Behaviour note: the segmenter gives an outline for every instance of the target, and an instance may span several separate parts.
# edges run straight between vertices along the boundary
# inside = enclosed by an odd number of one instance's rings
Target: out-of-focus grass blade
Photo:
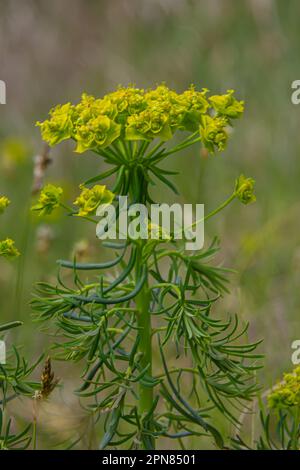
[[[23,322],[19,321],[12,321],[14,322],[10,322],[0,325],[0,332],[8,330],[19,326],[23,325]]]

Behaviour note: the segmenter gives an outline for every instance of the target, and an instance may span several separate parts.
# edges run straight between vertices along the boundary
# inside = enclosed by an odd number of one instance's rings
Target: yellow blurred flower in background
[[[11,239],[8,238],[0,242],[0,256],[10,259],[18,257],[21,254],[15,246],[15,242]]]
[[[10,200],[5,196],[0,196],[0,214],[2,214],[10,203]]]

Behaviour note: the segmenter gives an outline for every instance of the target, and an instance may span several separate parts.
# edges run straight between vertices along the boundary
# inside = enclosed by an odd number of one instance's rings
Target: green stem
[[[213,211],[207,215],[205,216],[203,220],[205,221],[211,217],[215,215],[222,210],[232,202],[236,197],[235,191],[232,195]]]
[[[183,149],[193,145],[196,143],[201,141],[201,138],[199,137],[195,139],[191,139],[191,138],[192,137],[188,138],[176,146],[172,148],[164,153],[164,156],[167,156],[182,150]],[[193,135],[194,137],[194,134]]]
[[[300,407],[298,406],[297,406],[294,418],[294,424],[293,433],[291,441],[291,446],[292,450],[298,450],[298,435],[300,420]]]
[[[33,450],[37,450],[37,420],[36,416],[34,416],[33,423],[33,434],[32,439],[33,445],[32,443],[33,447]]]
[[[135,297],[135,302],[137,310],[137,323],[139,330],[139,337],[138,352],[140,356],[140,360],[139,364],[142,371],[147,368],[147,375],[152,378],[152,337],[151,314],[150,306],[151,298],[151,291],[149,287],[146,270],[146,278],[141,289]],[[154,403],[153,394],[153,388],[145,385],[140,381],[138,385],[138,414],[143,426],[144,433],[141,433],[141,449],[155,449],[155,441],[150,434],[153,429],[151,411]],[[142,258],[143,248],[147,240],[139,240],[136,253],[135,266],[136,287],[140,284],[142,275],[146,268]],[[146,204],[146,192],[143,174],[135,183],[140,188],[129,188],[129,194],[132,201],[137,193],[139,203]],[[144,154],[148,145],[145,145],[141,151]]]
[[[153,162],[157,163],[161,160],[170,155],[180,151],[185,148],[190,146],[202,140],[201,139],[200,137],[199,137],[195,139],[196,135],[198,135],[198,132],[195,132],[177,145],[168,150],[164,148],[153,155],[153,151],[152,151],[148,154],[146,158],[151,162]],[[163,142],[159,144],[158,149],[154,148],[156,151],[159,150],[159,147],[165,143]]]
[[[152,376],[152,330],[151,323],[150,300],[150,292],[147,281],[144,286],[136,298],[136,304],[138,311],[138,326],[140,329],[139,333],[140,337],[139,346],[139,351],[141,354],[141,359],[140,364],[142,369],[148,367],[147,374]],[[139,383],[139,400],[138,409],[140,418],[146,417],[153,405],[153,389],[149,387],[145,387],[142,383]],[[140,247],[136,263],[136,272],[137,282],[139,281],[142,247]],[[155,446],[153,439],[151,443],[153,450]],[[143,443],[141,447],[146,448]],[[151,429],[151,424],[149,427],[149,432]],[[145,423],[146,427],[147,423]]]
[[[231,203],[236,197],[236,193],[235,192],[219,206],[214,210],[205,216],[203,218],[196,221],[184,229],[186,230],[194,228],[197,225],[203,222],[204,222],[218,213]],[[174,235],[174,236],[178,234],[177,231]]]

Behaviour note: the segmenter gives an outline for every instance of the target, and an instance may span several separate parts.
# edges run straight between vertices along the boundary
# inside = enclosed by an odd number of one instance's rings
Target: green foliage
[[[232,439],[232,448],[238,450],[299,450],[299,442],[300,438],[299,425],[299,417],[287,412],[281,411],[275,416],[268,412],[267,415],[263,409],[259,413],[261,433],[253,446],[249,445],[238,434],[236,438]]]
[[[0,407],[0,450],[23,450],[28,449],[31,442],[30,429],[31,431],[31,424],[30,424],[17,434],[11,431],[11,426],[12,422],[10,418],[5,427],[3,416],[3,412]]]
[[[39,384],[29,379],[32,373],[42,358],[41,356],[33,365],[29,365],[26,359],[22,357],[16,348],[9,352],[6,364],[0,364],[0,450],[16,449],[21,450],[27,449],[31,444],[34,426],[31,422],[26,425],[22,425],[19,432],[16,431],[16,424],[13,425],[13,419],[8,408],[8,404],[12,408],[14,402],[23,397],[27,397],[32,398],[35,391],[39,389]],[[21,325],[21,322],[14,321],[6,324],[0,325],[0,332],[6,331]]]
[[[83,383],[76,393],[86,401],[86,409],[96,422],[103,420],[104,434],[98,448],[117,447],[153,449],[161,436],[177,439],[183,446],[183,438],[191,436],[211,438],[215,446],[223,449],[226,437],[216,426],[212,417],[216,411],[237,425],[237,412],[242,402],[250,401],[257,391],[254,373],[260,366],[258,360],[261,356],[255,352],[258,343],[243,342],[248,326],[240,328],[238,316],[215,315],[215,311],[227,287],[226,269],[211,264],[219,248],[215,239],[209,248],[196,252],[185,252],[183,244],[171,236],[164,244],[145,240],[128,240],[124,243],[102,242],[116,254],[110,262],[86,264],[65,260],[58,261],[60,269],[56,285],[40,282],[32,304],[37,320],[51,322],[58,329],[63,339],[54,343],[57,359],[84,362]],[[162,84],[154,90],[144,91],[133,87],[121,88],[99,100],[84,94],[79,105],[58,106],[51,111],[50,120],[40,124],[43,137],[52,145],[64,139],[71,138],[78,142],[76,151],[91,149],[103,157],[112,167],[109,171],[91,178],[75,203],[79,208],[79,212],[70,211],[72,215],[93,215],[106,190],[112,203],[114,193],[118,213],[118,195],[129,195],[130,202],[153,203],[153,197],[150,191],[157,179],[177,193],[171,179],[172,173],[157,165],[167,157],[201,141],[210,150],[223,149],[228,137],[226,127],[243,112],[243,103],[236,100],[230,90],[227,95],[206,98],[207,90],[198,93],[193,87],[179,95]],[[230,197],[206,218],[216,214],[236,198],[253,200],[253,179],[245,179],[235,189]],[[189,135],[171,148],[165,144],[176,131],[189,131]],[[86,188],[115,174],[115,183],[111,192],[101,185]],[[161,367],[160,373],[152,370],[152,355],[159,352]],[[119,272],[113,280],[106,272],[113,266],[119,266]],[[72,282],[66,282],[65,269],[72,271]],[[94,269],[97,273],[88,280],[86,275]]]
[[[280,450],[299,450],[300,440],[300,408],[299,404],[300,388],[300,368],[296,367],[292,373],[285,373],[282,381],[277,384],[269,391],[265,392],[263,396],[267,398],[268,412],[266,412],[263,400],[259,398],[259,406],[260,410],[259,417],[259,433],[252,446],[245,442],[239,434],[232,440],[234,449]]]

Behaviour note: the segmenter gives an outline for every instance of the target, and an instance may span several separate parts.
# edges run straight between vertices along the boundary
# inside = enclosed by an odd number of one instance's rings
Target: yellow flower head
[[[1,214],[5,211],[6,207],[10,204],[10,200],[5,196],[0,196],[0,214]]]
[[[114,119],[117,114],[117,108],[108,97],[101,99],[97,99],[91,95],[87,95],[86,93],[82,93],[81,101],[74,107],[74,117],[76,116],[75,122],[76,120],[76,125],[85,124],[89,122],[92,119],[100,115],[108,116],[109,118]]]
[[[50,119],[43,122],[37,122],[37,126],[41,127],[42,138],[52,146],[56,145],[62,141],[71,137],[73,129],[73,124],[72,119],[74,115],[74,107],[69,103],[63,105],[59,105],[54,108],[50,111]]]
[[[237,177],[235,188],[235,194],[238,199],[244,204],[248,204],[256,201],[256,197],[254,194],[254,190],[255,180],[252,178],[247,178],[243,175],[240,175],[238,179]]]
[[[87,188],[81,185],[81,193],[76,199],[74,203],[76,205],[79,207],[78,216],[84,216],[95,215],[97,208],[101,205],[108,205],[112,203],[115,197],[114,193],[107,189],[105,185],[96,185],[91,188]]]
[[[204,115],[200,127],[200,133],[201,139],[204,145],[210,152],[214,152],[216,147],[220,151],[225,149],[228,138],[228,134],[225,128],[228,126],[228,122],[226,118],[216,117],[212,117],[208,115]]]
[[[38,124],[41,128],[42,136],[50,145],[54,145],[65,139],[71,138],[77,143],[76,152],[81,153],[91,149],[98,153],[119,139],[123,139],[131,141],[159,139],[163,141],[170,140],[177,131],[197,132],[200,128],[200,135],[205,146],[212,152],[216,148],[223,151],[228,138],[225,128],[229,125],[231,119],[239,117],[243,111],[243,102],[236,100],[231,89],[224,95],[215,95],[209,98],[207,96],[208,90],[197,91],[193,85],[182,93],[178,93],[168,88],[164,83],[155,88],[146,90],[137,88],[135,86],[121,87],[101,98],[96,98],[90,95],[83,94],[80,102],[76,105],[67,104],[58,106],[50,111],[50,116],[48,120]]]
[[[11,239],[8,238],[0,242],[0,256],[2,256],[6,258],[11,259],[19,256],[20,254],[14,244],[15,242]]]
[[[273,409],[288,409],[295,406],[300,406],[300,367],[297,367],[292,373],[284,374],[283,381],[272,390],[268,397],[268,406]]]
[[[183,118],[184,128],[189,131],[194,132],[198,129],[199,125],[201,122],[201,116],[207,112],[209,108],[209,104],[206,97],[208,90],[204,89],[200,92],[195,90],[195,86],[192,86],[187,90],[180,96],[180,100],[184,107],[185,108]]]
[[[115,92],[109,93],[106,97],[116,106],[119,117],[119,120],[123,121],[122,120],[126,115],[130,115],[141,112],[145,109],[147,105],[143,89],[140,89],[133,86],[125,87],[120,86]]]
[[[77,146],[75,152],[82,153],[90,148],[95,150],[109,146],[120,134],[121,130],[121,126],[113,121],[106,115],[99,115],[90,119],[87,124],[80,125],[76,128],[75,137],[77,141]]]
[[[233,97],[234,90],[228,90],[227,94],[223,95],[215,95],[210,97],[209,100],[212,105],[214,109],[219,115],[224,116],[235,119],[241,116],[244,110],[244,101],[238,101]]]
[[[126,129],[126,138],[129,140],[151,140],[157,137],[164,141],[169,140],[172,136],[170,125],[168,121],[168,114],[164,111],[163,107],[157,105],[152,107],[150,107],[146,110],[139,114],[135,114],[128,117]]]
[[[42,215],[48,215],[52,213],[55,208],[59,207],[63,191],[64,190],[60,187],[55,186],[51,184],[47,184],[42,190],[40,194],[38,202],[30,210],[37,211]]]

